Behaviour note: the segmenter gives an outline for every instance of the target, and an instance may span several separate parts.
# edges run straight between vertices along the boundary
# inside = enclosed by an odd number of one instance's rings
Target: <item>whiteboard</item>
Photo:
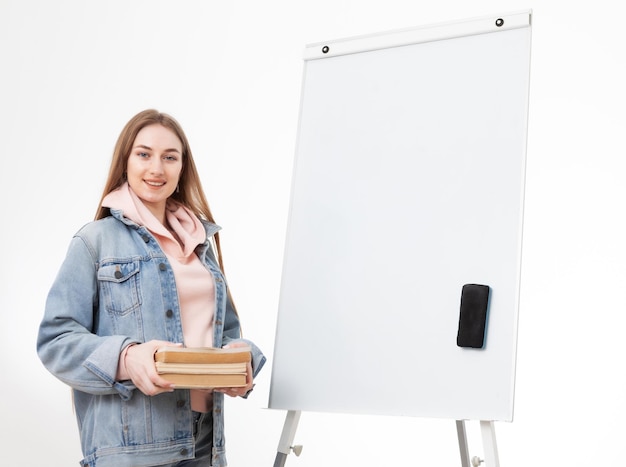
[[[269,402],[270,409],[512,421],[513,409],[521,255],[531,32],[529,12],[524,12],[309,45],[305,52],[301,106],[279,304]],[[485,344],[481,350],[456,346],[461,289],[465,283],[486,284],[491,288]]]

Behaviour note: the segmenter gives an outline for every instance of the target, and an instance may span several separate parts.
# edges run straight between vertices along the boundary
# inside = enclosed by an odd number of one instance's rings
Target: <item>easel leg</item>
[[[456,423],[457,433],[459,445],[461,461],[461,467],[470,467],[470,462],[466,431],[465,422],[464,420],[457,420]]]
[[[274,467],[284,467],[287,457],[291,451],[301,412],[289,410],[286,416],[280,441],[279,442],[278,450],[275,461]]]
[[[483,442],[485,461],[485,467],[499,467],[499,462],[497,446],[496,442],[494,422],[492,421],[480,421],[481,431]]]

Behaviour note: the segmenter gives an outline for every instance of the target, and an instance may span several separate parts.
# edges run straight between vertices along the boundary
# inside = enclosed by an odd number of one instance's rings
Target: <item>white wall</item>
[[[299,104],[303,48],[309,43],[457,19],[534,9],[525,231],[515,421],[496,425],[502,466],[511,467],[534,465],[618,465],[623,463],[623,420],[626,416],[626,375],[623,362],[623,292],[626,279],[625,162],[624,146],[626,65],[622,45],[626,37],[615,2],[546,0],[534,4],[516,1],[309,0],[167,1],[0,0],[0,125],[3,168],[0,172],[3,260],[0,284],[0,333],[2,385],[0,439],[1,464],[19,466],[77,466],[80,452],[68,388],[48,374],[35,355],[35,339],[47,292],[73,233],[93,217],[106,175],[114,140],[127,119],[142,108],[153,107],[176,115],[187,131],[215,216],[223,227],[227,271],[248,335],[263,347],[270,359],[250,400],[229,400],[227,416],[228,453],[231,466],[272,466],[285,414],[266,409],[284,237]],[[301,457],[290,456],[286,465],[295,467],[361,465],[434,466],[459,465],[453,421],[303,413],[295,440],[305,446]],[[476,427],[470,423],[471,456],[483,453]],[[367,388],[336,388],[340,391],[361,391]]]

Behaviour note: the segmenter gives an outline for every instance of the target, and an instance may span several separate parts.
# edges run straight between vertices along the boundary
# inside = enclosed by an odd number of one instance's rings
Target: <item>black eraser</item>
[[[462,287],[457,343],[458,347],[477,348],[482,348],[484,345],[488,306],[489,304],[490,289],[488,285],[474,284],[466,284]]]

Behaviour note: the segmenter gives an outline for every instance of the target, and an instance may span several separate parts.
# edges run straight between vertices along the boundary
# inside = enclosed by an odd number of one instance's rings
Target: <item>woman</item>
[[[253,380],[266,359],[252,342],[242,339],[238,317],[224,278],[218,231],[205,198],[187,139],[181,127],[171,116],[147,109],[127,122],[117,141],[108,178],[95,220],[82,228],[71,241],[66,258],[49,293],[37,341],[38,354],[49,371],[72,388],[84,459],[80,462],[84,467],[197,466],[225,466],[223,411],[223,396],[246,396],[253,386]],[[193,390],[178,389],[156,373],[154,351],[167,344],[194,347],[251,346],[252,352],[246,387]]]

